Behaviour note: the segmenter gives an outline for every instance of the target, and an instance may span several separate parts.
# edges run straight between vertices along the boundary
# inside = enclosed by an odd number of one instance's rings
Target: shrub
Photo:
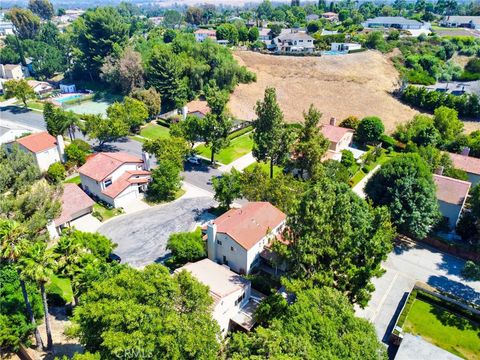
[[[380,140],[383,144],[384,146],[382,147],[389,149],[387,148],[392,148],[393,151],[393,147],[396,145],[397,141],[394,138],[389,136],[385,134],[384,134],[380,136]]]
[[[200,228],[193,232],[181,232],[170,235],[167,244],[167,249],[171,251],[172,255],[171,263],[176,267],[180,266],[188,262],[193,262],[205,257],[206,255],[205,243],[202,239],[202,236]]]
[[[480,281],[480,264],[477,264],[472,261],[467,261],[461,273],[464,278],[475,281]]]
[[[356,130],[360,121],[356,116],[349,116],[340,122],[339,126],[342,127],[349,128],[355,130]]]
[[[68,162],[74,165],[79,166],[83,165],[84,164],[86,160],[87,152],[85,151],[76,144],[72,143],[65,148],[65,155]]]
[[[363,144],[375,144],[379,142],[380,138],[383,133],[385,129],[383,124],[380,118],[373,116],[371,117],[367,117],[362,119],[358,126],[356,133],[356,137],[359,142]]]
[[[66,176],[66,173],[65,168],[61,163],[57,162],[50,165],[47,171],[47,178],[49,182],[54,183],[58,183],[64,180]]]

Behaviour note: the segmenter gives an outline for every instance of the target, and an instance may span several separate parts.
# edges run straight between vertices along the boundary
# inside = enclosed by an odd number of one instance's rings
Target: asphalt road
[[[170,234],[178,232],[191,231],[195,228],[195,224],[203,219],[207,219],[206,210],[215,204],[214,199],[207,197],[179,199],[177,201],[115,218],[100,227],[98,231],[119,245],[114,251],[121,259],[121,263],[127,263],[135,267],[143,267],[154,262],[160,262],[167,258],[169,253],[166,249],[167,240]]]
[[[412,243],[402,244],[397,245],[382,266],[386,271],[382,277],[374,279],[375,290],[369,303],[365,309],[356,309],[357,314],[369,320],[374,324],[379,338],[386,343],[395,321],[407,296],[417,281],[425,283],[473,303],[480,304],[480,281],[468,281],[463,278],[460,273],[463,268],[465,261],[456,257],[439,251],[433,248]]]
[[[15,106],[0,107],[0,119],[28,127],[35,128],[41,130],[46,130],[46,126],[41,113]],[[202,162],[202,165],[194,165],[186,163],[182,175],[185,181],[204,190],[214,193],[211,182],[212,177],[221,175],[220,171],[207,165],[208,164]],[[86,139],[80,132],[76,132],[76,137],[85,140],[98,151],[108,151],[115,152],[122,151],[138,157],[142,156],[142,143],[128,138],[124,138],[114,142],[106,144],[99,148],[98,141]]]

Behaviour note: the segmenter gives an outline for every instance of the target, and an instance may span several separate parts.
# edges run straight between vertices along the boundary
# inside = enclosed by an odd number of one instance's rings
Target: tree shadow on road
[[[454,257],[444,253],[442,253],[442,263],[438,265],[438,269],[445,271],[448,275],[455,275],[461,277],[463,277],[461,273],[462,269],[463,269],[464,263],[462,260],[453,261],[451,260],[455,258]]]
[[[429,285],[434,287],[444,292],[446,292],[463,299],[467,301],[475,304],[480,305],[480,293],[473,288],[469,286],[459,282],[451,280],[444,276],[430,276],[427,282]]]
[[[388,348],[387,353],[388,351],[388,359],[394,359],[399,346],[390,343],[390,336],[392,332],[396,322],[399,316],[408,297],[409,292],[404,292],[398,304],[394,314],[391,319],[384,334],[382,338],[383,343],[387,344]]]
[[[33,110],[30,110],[30,109],[23,106],[16,106],[11,105],[3,107],[2,106],[2,111],[5,111],[10,112],[14,114],[23,114],[31,112],[33,112]]]

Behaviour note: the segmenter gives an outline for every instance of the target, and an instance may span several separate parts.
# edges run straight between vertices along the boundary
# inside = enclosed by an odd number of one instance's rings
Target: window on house
[[[234,251],[235,250],[233,246],[231,246],[231,251]]]
[[[217,244],[220,245],[222,245],[222,242],[219,240],[217,240]]]
[[[105,188],[106,187],[107,187],[111,185],[112,183],[112,179],[108,179],[104,181]]]
[[[235,305],[237,305],[243,301],[245,297],[245,293],[241,293],[243,294],[239,297],[237,299],[235,302]]]

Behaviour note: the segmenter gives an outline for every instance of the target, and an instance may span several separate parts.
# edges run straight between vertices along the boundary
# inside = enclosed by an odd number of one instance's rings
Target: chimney
[[[185,120],[187,116],[188,112],[188,105],[187,107],[186,105],[182,107],[182,114],[183,120]]]
[[[147,152],[143,151],[142,152],[142,158],[143,162],[142,166],[143,170],[149,171],[150,169],[150,156]]]
[[[435,170],[435,174],[439,175],[443,175],[444,167],[442,166],[440,166]]]
[[[335,126],[336,126],[336,119],[335,117],[331,117],[330,121],[330,125]]]
[[[60,159],[62,163],[65,162],[65,147],[64,140],[62,135],[58,135],[56,136],[57,144],[57,150],[59,154]]]
[[[461,155],[468,156],[469,156],[470,148],[468,147],[464,147],[461,152]]]
[[[217,227],[215,223],[211,222],[207,225],[207,246],[208,258],[213,261],[216,261],[216,243]]]

